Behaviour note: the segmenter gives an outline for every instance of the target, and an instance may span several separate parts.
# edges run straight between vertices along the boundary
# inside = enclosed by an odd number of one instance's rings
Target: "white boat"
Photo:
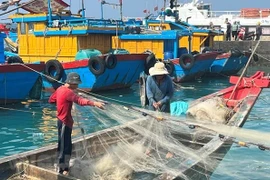
[[[202,1],[197,0],[193,0],[188,3],[181,3],[175,2],[172,9],[169,7],[165,8],[165,12],[171,11],[172,15],[168,13],[165,16],[165,21],[171,21],[175,22],[179,20],[188,22],[190,24],[200,27],[209,27],[211,22],[216,27],[226,28],[225,20],[227,19],[231,23],[236,21],[240,21],[241,26],[248,28],[248,31],[254,31],[256,26],[259,21],[263,29],[263,34],[270,34],[270,9],[248,8],[244,8],[239,11],[211,11],[211,3],[205,3]],[[157,18],[157,20],[162,20],[164,17],[160,14]],[[177,12],[178,18],[173,15],[173,12]]]

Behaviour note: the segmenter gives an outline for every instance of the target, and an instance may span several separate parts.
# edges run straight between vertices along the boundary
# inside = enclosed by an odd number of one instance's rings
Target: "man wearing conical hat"
[[[173,88],[173,84],[171,78],[168,74],[169,74],[163,62],[157,62],[153,67],[149,69],[150,76],[147,79],[146,85],[146,89],[147,97],[149,101],[149,109],[152,110],[156,111],[166,112],[170,113],[170,101],[172,97],[174,92]]]

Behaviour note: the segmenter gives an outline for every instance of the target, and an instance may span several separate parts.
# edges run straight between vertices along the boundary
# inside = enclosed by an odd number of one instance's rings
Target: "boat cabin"
[[[123,34],[117,37],[113,37],[113,48],[117,49],[119,48],[128,50],[131,53],[142,53],[148,50],[155,53],[156,58],[161,59],[168,59],[179,58],[181,54],[186,53],[187,53],[187,49],[186,47],[180,48],[179,40],[184,37],[186,36],[190,36],[193,34],[187,30],[179,31],[181,30],[169,30],[167,31],[162,31],[158,33],[138,34]]]
[[[78,13],[74,14],[69,10],[64,10],[68,5],[62,1],[56,0],[49,0],[48,2],[41,0],[36,0],[35,3],[22,7],[30,13],[24,14],[18,12],[10,17],[14,23],[17,23],[18,44],[19,46],[18,55],[26,62],[47,61],[51,59],[57,59],[61,62],[66,62],[73,61],[77,52],[82,49],[97,49],[102,53],[108,53],[111,49],[113,35],[125,33],[125,28],[123,22],[119,20],[98,20],[85,18],[84,10],[79,10]]]
[[[191,47],[191,51],[196,51],[200,52],[204,47],[213,47],[214,41],[223,36],[223,32],[207,29],[201,29],[191,25],[185,22],[180,21],[178,22],[172,22],[166,21],[162,23],[158,20],[150,20],[148,21],[147,22],[147,27],[152,30],[188,30],[192,32]],[[182,48],[183,47],[189,48],[189,43],[188,36],[184,36],[186,37],[181,37],[179,40],[179,45],[180,43]]]

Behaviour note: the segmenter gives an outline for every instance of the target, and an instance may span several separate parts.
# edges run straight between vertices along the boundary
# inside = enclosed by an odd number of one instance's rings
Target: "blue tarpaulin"
[[[172,117],[173,116],[178,116],[185,115],[187,111],[189,106],[187,102],[181,101],[176,101],[178,102],[174,102],[170,104],[170,109]]]

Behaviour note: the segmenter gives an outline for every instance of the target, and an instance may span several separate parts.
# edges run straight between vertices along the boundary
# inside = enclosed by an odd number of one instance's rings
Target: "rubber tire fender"
[[[189,70],[194,66],[195,60],[194,56],[190,54],[184,54],[180,56],[179,60],[179,64],[183,69],[188,70]],[[188,58],[190,61],[188,65],[185,62]]]
[[[175,70],[175,69],[174,65],[172,61],[169,61],[165,63],[165,66],[170,76],[172,76]]]
[[[116,67],[117,63],[117,57],[113,54],[108,54],[110,55],[106,56],[105,61],[106,66],[108,69],[112,69]]]
[[[91,57],[88,62],[88,66],[90,71],[95,75],[100,75],[104,73],[105,69],[105,62],[101,57],[95,56],[96,57]],[[98,68],[95,67],[100,67]]]
[[[146,59],[145,64],[145,72],[148,76],[149,74],[149,69],[154,66],[157,61],[155,56],[152,52],[151,55],[150,53]]]
[[[52,60],[47,61],[45,65],[45,74],[51,78],[46,77],[48,81],[52,83],[56,82],[55,80],[59,81],[62,77],[64,70],[62,64],[57,60],[52,59]],[[53,70],[51,69],[55,69],[56,73],[54,76],[51,71]]]
[[[258,62],[259,60],[259,58],[257,54],[253,54],[253,58],[252,56],[254,62]]]
[[[7,57],[7,63],[10,64],[15,63],[19,63],[24,64],[23,59],[22,61],[21,57],[17,56],[9,56],[11,57]]]

